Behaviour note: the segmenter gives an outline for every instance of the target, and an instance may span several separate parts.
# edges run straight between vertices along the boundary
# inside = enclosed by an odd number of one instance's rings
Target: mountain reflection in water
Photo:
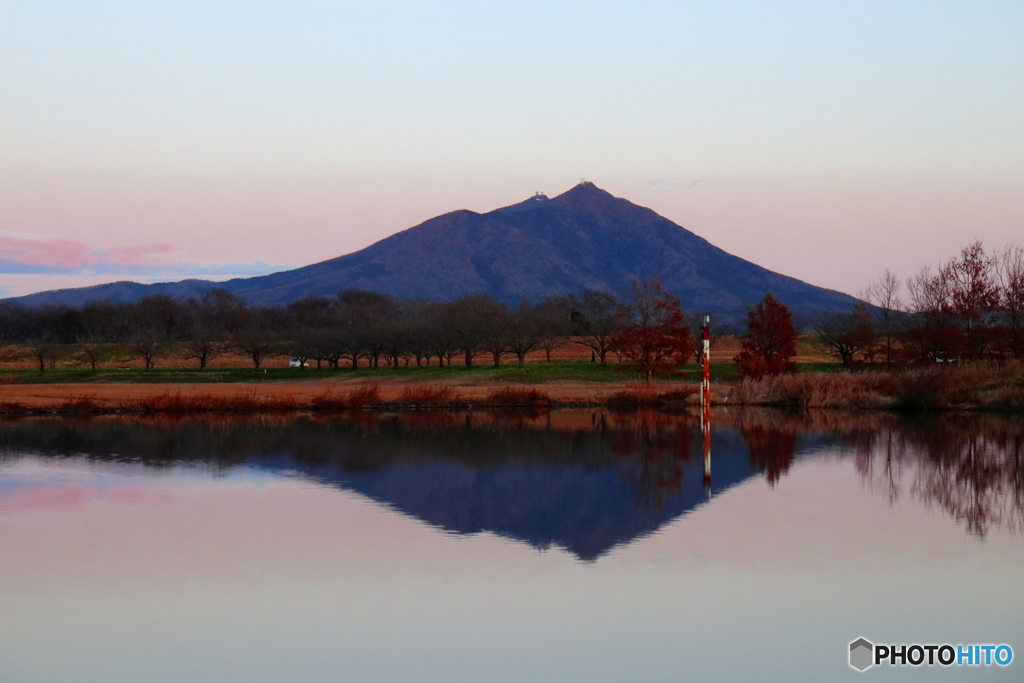
[[[791,413],[758,410],[716,414],[711,443],[713,456],[711,488],[705,489],[699,425],[693,415],[614,411],[556,411],[552,412],[360,414],[341,417],[170,419],[34,419],[0,423],[0,464],[28,455],[141,463],[152,469],[198,463],[216,472],[244,466],[283,476],[300,476],[324,485],[353,491],[451,533],[472,534],[487,531],[543,549],[555,544],[590,562],[615,547],[650,534],[719,493],[752,477],[762,476],[773,485],[785,477],[795,459],[816,456],[822,451],[854,458],[859,472],[875,491],[894,499],[905,495],[939,507],[980,538],[996,527],[1019,533],[1024,529],[1024,427],[1019,420],[970,416],[906,419],[887,414]]]

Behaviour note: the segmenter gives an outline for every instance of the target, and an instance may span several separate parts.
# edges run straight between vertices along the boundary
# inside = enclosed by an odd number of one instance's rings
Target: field
[[[481,355],[473,365],[427,366],[290,368],[287,357],[276,357],[258,370],[246,366],[244,357],[220,357],[220,363],[201,371],[169,353],[157,367],[147,370],[136,362],[114,361],[94,370],[66,354],[67,361],[41,371],[17,349],[5,349],[0,364],[0,414],[62,413],[67,414],[231,411],[414,410],[428,408],[467,409],[492,407],[639,406],[682,408],[695,405],[701,368],[691,363],[672,376],[659,377],[649,386],[628,365],[591,363],[590,351],[578,345],[567,345],[548,363],[542,353],[532,353],[522,367],[506,359],[498,368]],[[801,343],[797,374],[742,382],[731,358],[739,348],[737,340],[725,338],[712,347],[712,402],[721,405],[766,405],[799,408],[885,409],[890,410],[947,409],[1024,410],[1024,364],[978,364],[962,367],[937,367],[888,373],[864,367],[853,373]]]
[[[319,369],[312,363],[305,369],[288,367],[289,358],[285,356],[270,356],[257,371],[245,356],[233,353],[220,356],[201,372],[195,361],[183,359],[173,348],[159,358],[155,368],[146,370],[141,359],[134,358],[122,347],[110,345],[107,359],[95,372],[79,357],[76,348],[70,347],[57,354],[58,360],[41,372],[28,348],[8,347],[0,349],[0,384],[45,383],[202,383],[290,381],[334,379],[382,380],[396,378],[408,381],[482,380],[533,384],[554,381],[619,382],[641,379],[610,357],[606,366],[591,362],[591,350],[579,344],[567,343],[555,350],[550,364],[541,350],[528,354],[523,367],[516,365],[514,356],[505,356],[500,367],[494,367],[490,356],[478,355],[472,367],[466,367],[461,356],[454,358],[451,366],[440,367],[434,358],[431,365],[419,367],[414,364],[370,369],[363,360],[357,369],[346,366],[334,370],[325,364]],[[712,346],[712,381],[729,382],[738,380],[737,370],[731,359],[739,352],[739,340],[734,337],[721,337]],[[841,366],[803,341],[798,346],[797,367],[825,372],[840,370]],[[699,378],[699,365],[691,364],[684,367],[678,380]]]

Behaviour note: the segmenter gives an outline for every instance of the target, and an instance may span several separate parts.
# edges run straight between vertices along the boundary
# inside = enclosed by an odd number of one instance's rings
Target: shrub
[[[648,407],[654,406],[657,402],[658,398],[657,394],[652,390],[633,389],[616,392],[606,400],[606,405],[613,408],[625,408]]]
[[[548,406],[551,402],[548,395],[535,389],[526,389],[507,387],[490,393],[485,400],[485,404],[506,407],[528,407],[536,409]]]
[[[894,398],[894,407],[905,410],[924,410],[941,408],[978,401],[979,377],[976,372],[942,368],[924,368],[903,373],[895,377]]]
[[[689,404],[692,398],[700,394],[700,387],[695,385],[687,385],[677,389],[660,395],[657,399],[658,404],[663,405],[668,407]]]
[[[1019,410],[1024,410],[1024,385],[1010,385],[1000,388],[997,392],[993,406],[1006,409]]]
[[[346,407],[366,407],[380,405],[381,401],[379,386],[375,384],[371,384],[359,388],[351,392],[343,399]]]
[[[91,398],[80,396],[76,397],[70,396],[65,398],[59,408],[59,412],[67,414],[78,414],[98,412],[98,407]]]
[[[310,407],[314,410],[319,411],[332,411],[341,410],[347,407],[345,398],[336,394],[333,390],[328,390],[321,394],[313,398],[310,403]]]
[[[856,375],[823,373],[809,373],[800,375],[774,375],[757,379],[748,377],[735,386],[728,395],[728,402],[740,405],[771,405],[801,408],[847,408],[880,407],[886,400],[873,388],[873,377],[866,373]]]
[[[435,385],[419,386],[413,385],[407,387],[403,390],[396,403],[409,406],[424,405],[441,405],[454,403],[461,398],[449,385]]]

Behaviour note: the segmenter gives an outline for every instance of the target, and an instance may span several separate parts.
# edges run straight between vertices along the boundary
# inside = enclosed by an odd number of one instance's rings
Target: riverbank
[[[723,398],[732,405],[791,407],[802,409],[948,410],[971,410],[1024,411],[1024,361],[1001,363],[980,363],[957,367],[934,367],[910,369],[896,372],[868,371],[853,373],[807,373],[780,375],[756,380],[746,379],[731,387]]]
[[[649,406],[684,408],[693,402],[698,387],[691,384],[655,384],[649,386],[632,382],[600,383],[596,382],[552,381],[540,386],[482,381],[463,381],[413,382],[396,379],[385,381],[355,379],[351,380],[315,380],[296,382],[167,385],[163,384],[55,384],[9,385],[0,387],[0,414],[142,414],[153,413],[341,411],[350,410],[470,410],[482,408],[540,408],[614,406]]]
[[[559,379],[536,383],[516,383],[467,374],[434,381],[420,381],[414,376],[375,376],[340,379],[336,376],[298,381],[169,384],[165,383],[73,383],[0,385],[0,414],[11,416],[49,414],[71,415],[230,412],[289,412],[456,410],[516,408],[547,409],[575,407],[649,407],[673,410],[694,408],[698,402],[698,385],[694,382],[659,382],[649,385],[634,381],[590,381]],[[975,364],[961,368],[936,367],[893,372],[822,373],[810,372],[712,385],[712,403],[719,406],[771,406],[798,409],[1024,411],[1024,363]]]

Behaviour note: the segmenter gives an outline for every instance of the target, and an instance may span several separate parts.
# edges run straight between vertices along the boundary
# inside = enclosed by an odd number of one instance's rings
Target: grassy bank
[[[150,383],[171,384],[216,383],[251,383],[320,380],[357,380],[368,381],[393,379],[412,382],[465,381],[475,380],[524,384],[541,384],[552,381],[611,382],[637,381],[641,378],[623,365],[609,364],[604,366],[584,361],[531,362],[523,365],[503,364],[498,367],[480,362],[468,368],[464,365],[411,367],[345,368],[288,368],[274,367],[261,369],[221,366],[202,370],[178,367],[146,369],[138,368],[91,370],[87,367],[59,367],[41,372],[37,369],[17,368],[0,370],[0,384]],[[735,382],[740,378],[734,363],[717,363],[712,365],[712,380],[716,382]],[[683,367],[683,375],[659,380],[681,382],[699,380],[700,367],[694,363]],[[800,370],[837,371],[842,365],[816,364],[799,365]]]
[[[589,406],[684,408],[695,405],[699,368],[692,364],[682,377],[662,378],[649,387],[621,366],[572,361],[523,365],[377,368],[327,369],[267,368],[265,372],[223,367],[202,372],[176,368],[115,370],[95,372],[75,368],[46,371],[18,370],[0,377],[0,415],[34,414],[253,412],[360,410],[474,409],[480,408]],[[924,368],[887,372],[870,369],[845,373],[840,367],[815,364],[795,374],[739,382],[734,364],[715,364],[712,369],[712,396],[714,404],[728,406],[768,406],[801,409],[895,410],[965,410],[1024,411],[1024,362]]]
[[[871,371],[839,374],[817,373],[783,375],[756,380],[744,379],[718,396],[718,402],[735,405],[792,407],[801,409],[824,408],[907,410],[946,410],[950,409],[1024,411],[1024,362],[1011,363],[981,363],[958,367],[929,367],[896,372]]]
[[[0,415],[12,417],[35,415],[86,415],[151,414],[333,412],[361,411],[396,412],[430,410],[487,410],[520,409],[541,410],[584,407],[685,409],[692,404],[697,391],[696,385],[662,386],[624,386],[601,393],[582,391],[554,397],[545,391],[525,385],[483,386],[461,390],[449,384],[410,383],[385,387],[372,383],[353,385],[346,389],[329,388],[313,395],[277,390],[266,391],[250,386],[244,391],[229,394],[185,393],[179,390],[129,395],[114,398],[87,393],[71,393],[50,396],[48,400],[20,401],[0,401]]]

